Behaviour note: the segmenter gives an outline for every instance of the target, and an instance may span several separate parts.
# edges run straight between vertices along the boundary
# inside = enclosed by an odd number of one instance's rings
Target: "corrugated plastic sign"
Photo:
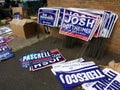
[[[47,67],[51,66],[53,64],[63,62],[66,60],[59,51],[58,49],[53,49],[55,50],[51,50],[51,57],[53,58],[45,61],[38,62],[40,63],[32,64],[30,66],[30,70],[33,71],[39,70],[44,68]]]
[[[99,80],[103,78],[105,78],[105,76],[101,69],[97,66],[96,66],[94,62],[86,62],[83,60],[74,60],[72,61],[71,61],[55,65],[53,65],[53,68],[51,70],[58,80],[62,86],[64,90],[70,90],[74,87],[78,85],[80,85],[84,83],[91,82]]]
[[[117,72],[111,69],[105,68],[103,71],[105,75],[105,78],[99,80],[95,82],[83,84],[82,87],[86,90],[120,90],[120,74]]]
[[[58,10],[60,9],[50,8],[39,8],[38,15],[38,23],[49,26],[56,27],[57,27],[58,23],[58,21],[59,15],[58,15],[60,11]]]
[[[41,51],[29,54],[23,56],[20,60],[20,62],[23,68],[27,68],[36,64],[46,61],[52,60],[51,54],[49,50],[41,50]]]
[[[68,9],[65,9],[65,11],[63,19],[60,30],[60,32],[58,33],[74,37],[79,38],[86,41],[90,40],[93,36],[95,32],[98,27],[99,23],[98,25],[99,20],[97,15],[90,14],[85,12]]]
[[[30,71],[34,71],[42,69],[46,67],[48,67],[52,65],[53,64],[63,62],[66,60],[59,51],[58,49],[56,49],[52,50],[48,51],[50,50],[42,50],[38,52],[30,54],[24,55],[21,59],[20,57],[20,61],[22,68],[29,68]]]
[[[0,38],[0,61],[8,59],[14,56],[14,54],[13,54],[5,40],[5,38],[1,37]]]

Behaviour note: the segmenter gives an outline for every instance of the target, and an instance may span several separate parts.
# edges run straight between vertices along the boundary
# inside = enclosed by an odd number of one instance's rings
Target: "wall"
[[[90,8],[94,9],[107,10],[113,11],[114,13],[118,14],[119,17],[116,24],[115,25],[114,29],[111,36],[108,40],[108,51],[111,53],[116,54],[120,54],[120,0],[48,0],[48,6],[51,7],[69,7],[84,8]]]

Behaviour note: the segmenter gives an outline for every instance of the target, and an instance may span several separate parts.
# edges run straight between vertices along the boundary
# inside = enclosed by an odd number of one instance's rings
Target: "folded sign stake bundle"
[[[111,11],[102,10],[90,9],[73,8],[40,8],[38,12],[38,19],[39,17],[38,23],[43,24],[49,26],[56,27],[60,27],[60,34],[68,35],[69,36],[74,37],[87,41],[91,40],[93,36],[96,37],[100,37],[109,38],[113,29],[115,23],[118,17],[119,16]]]

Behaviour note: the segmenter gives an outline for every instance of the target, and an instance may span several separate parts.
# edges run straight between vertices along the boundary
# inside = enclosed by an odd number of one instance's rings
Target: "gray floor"
[[[91,60],[96,62],[96,64],[101,65],[99,64],[105,65],[110,61],[114,59],[115,60],[118,62],[120,61],[120,57],[119,56],[105,55],[103,58],[99,59],[94,59],[86,56],[85,53],[84,48],[85,50],[85,46],[81,45],[76,45],[76,46],[72,48],[68,48],[64,46],[64,42],[65,43],[63,39],[60,39],[52,37],[47,37],[49,38],[44,38],[44,40],[37,41],[35,44],[31,44],[26,47],[22,49],[16,49],[14,53],[15,55],[16,56],[8,60],[0,62],[0,90],[63,90],[61,86],[54,75],[52,73],[50,69],[52,68],[50,67],[40,70],[34,72],[30,72],[30,71],[26,69],[22,69],[20,64],[18,60],[24,55],[26,54],[35,52],[46,49],[51,50],[56,48],[60,49],[59,50],[66,59],[69,60],[75,59],[81,57],[88,61]],[[81,90],[80,87],[80,86],[77,87],[72,90]]]

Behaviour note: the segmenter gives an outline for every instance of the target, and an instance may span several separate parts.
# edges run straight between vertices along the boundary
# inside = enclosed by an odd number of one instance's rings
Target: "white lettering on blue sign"
[[[88,27],[92,28],[94,26],[95,20],[85,16],[86,15],[81,15],[80,17],[78,13],[73,13],[73,15],[71,11],[67,20],[65,18],[65,23],[70,23],[70,22],[75,25],[76,24],[80,25],[81,26]]]
[[[5,42],[2,38],[0,41],[0,43],[4,43]]]
[[[30,54],[22,57],[24,58],[22,60],[24,61],[22,62],[32,60],[36,59],[34,60],[42,58],[49,57],[51,56],[49,52],[43,52],[41,53],[42,52],[34,54]]]
[[[93,71],[84,72],[80,73],[79,72],[75,74],[66,74],[64,79],[63,74],[62,75],[61,73],[59,78],[61,79],[62,83],[65,83],[66,81],[66,84],[71,84],[75,83],[88,81],[100,78],[100,77],[104,77],[104,75],[99,72],[101,71],[97,70],[93,70]]]
[[[0,52],[0,60],[3,60],[8,59],[14,56],[12,52],[10,51],[12,50],[7,49],[9,50],[7,50]]]
[[[71,24],[66,24],[64,23],[62,27],[65,29],[69,29],[66,31],[74,33],[78,33],[84,35],[84,32],[88,34],[90,34],[91,30],[91,29],[83,27],[75,26]]]
[[[98,90],[104,90],[104,88],[106,88],[108,84],[112,82],[117,75],[117,74],[111,71],[109,72],[108,72],[106,77],[108,77],[103,79],[102,79],[94,85],[92,87],[97,89]]]
[[[48,65],[52,64],[56,62],[59,62],[61,60],[59,58],[55,58],[52,60],[46,61],[39,63],[38,63],[34,65],[33,66],[34,69],[40,69],[40,68],[45,66]]]
[[[47,14],[42,14],[44,15],[39,17],[42,19],[53,20],[53,17],[51,16],[47,16]]]
[[[8,44],[3,44],[5,45],[1,45],[0,48],[0,52],[3,51],[7,50],[8,49],[9,49],[7,45]]]

